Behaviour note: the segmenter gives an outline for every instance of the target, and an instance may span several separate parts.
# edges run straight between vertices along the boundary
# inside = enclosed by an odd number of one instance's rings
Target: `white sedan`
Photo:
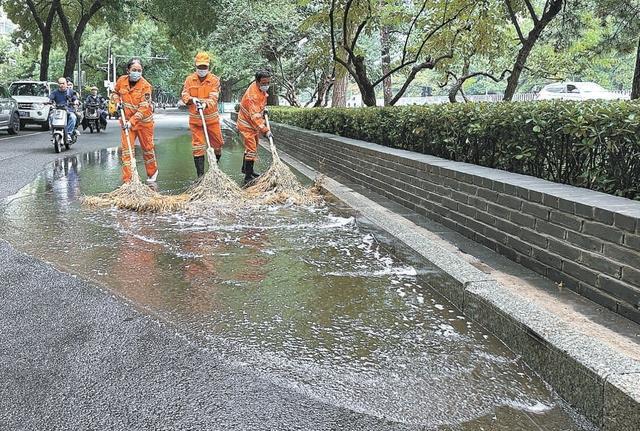
[[[607,90],[595,83],[591,82],[565,82],[546,85],[537,95],[537,100],[550,100],[554,99],[571,100],[589,100],[593,99],[608,100],[628,99],[629,97],[622,94],[615,93]]]

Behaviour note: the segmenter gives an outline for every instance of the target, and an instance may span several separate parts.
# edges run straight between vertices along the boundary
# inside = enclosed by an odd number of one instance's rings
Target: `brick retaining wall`
[[[319,133],[279,124],[272,124],[277,145],[287,153],[327,175],[364,186],[462,234],[546,277],[640,324],[640,202],[508,172],[453,161],[327,134]]]

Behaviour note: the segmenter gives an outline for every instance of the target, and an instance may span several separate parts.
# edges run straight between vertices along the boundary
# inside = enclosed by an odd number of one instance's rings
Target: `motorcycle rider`
[[[94,85],[91,89],[91,93],[86,97],[85,101],[85,105],[96,105],[98,108],[100,123],[103,129],[106,127],[107,121],[107,114],[105,110],[105,100],[102,96],[98,94],[98,88]],[[86,126],[83,123],[83,130]]]
[[[67,111],[66,139],[69,143],[75,128],[77,119],[74,107],[77,100],[73,95],[69,93],[67,86],[67,80],[62,76],[58,81],[59,88],[51,93],[49,96],[50,102],[57,106],[61,107]]]

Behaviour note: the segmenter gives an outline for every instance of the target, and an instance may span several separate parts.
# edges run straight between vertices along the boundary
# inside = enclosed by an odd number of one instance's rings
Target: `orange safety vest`
[[[144,123],[153,123],[153,113],[151,103],[152,87],[149,82],[142,78],[132,87],[130,87],[128,74],[117,79],[114,91],[117,96],[116,100],[123,104],[126,118],[135,127],[139,122]]]
[[[259,87],[258,83],[254,82],[249,87],[244,94],[240,103],[240,110],[237,123],[239,128],[250,128],[265,134],[268,130],[262,113],[267,105],[268,94],[262,91]]]
[[[204,113],[205,121],[218,120],[219,116],[218,109],[218,101],[220,90],[220,79],[211,73],[208,73],[202,82],[196,72],[194,72],[186,78],[181,96],[182,100],[185,104],[193,97],[197,98],[205,104]],[[196,108],[195,104],[188,104],[190,116],[190,120],[200,120],[200,116]]]

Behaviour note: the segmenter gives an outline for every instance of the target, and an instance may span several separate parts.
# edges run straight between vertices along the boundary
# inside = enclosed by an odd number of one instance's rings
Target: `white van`
[[[10,84],[9,88],[9,92],[18,103],[18,107],[20,119],[20,125],[22,129],[27,124],[37,124],[41,126],[42,130],[49,130],[49,117],[51,110],[51,106],[45,103],[49,103],[49,94],[58,88],[58,84],[54,82],[26,80],[21,81],[16,81]]]

